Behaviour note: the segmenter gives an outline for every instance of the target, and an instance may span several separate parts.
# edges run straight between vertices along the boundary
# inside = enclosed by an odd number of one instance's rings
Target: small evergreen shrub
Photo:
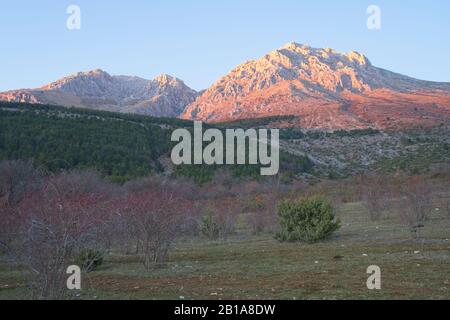
[[[340,228],[340,221],[335,217],[332,205],[325,199],[318,197],[311,197],[293,201],[284,201],[279,204],[278,209],[278,214],[280,218],[280,223],[281,229],[275,238],[282,242],[295,242],[300,241],[310,243],[314,243],[327,238],[334,232]]]

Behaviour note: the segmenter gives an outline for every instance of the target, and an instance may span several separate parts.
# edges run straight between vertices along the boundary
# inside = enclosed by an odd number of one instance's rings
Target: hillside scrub
[[[297,242],[314,243],[330,238],[341,227],[334,210],[339,210],[339,216],[344,220],[343,210],[351,209],[355,216],[365,212],[359,201],[363,192],[359,177],[340,181],[324,181],[311,186],[303,183],[285,185],[278,177],[263,181],[237,180],[230,174],[217,175],[213,183],[197,185],[187,179],[177,179],[162,175],[154,175],[130,181],[124,185],[114,184],[105,180],[100,174],[89,170],[61,171],[57,173],[41,172],[32,162],[16,161],[5,161],[0,163],[0,253],[4,259],[15,263],[11,270],[23,270],[23,297],[39,299],[75,298],[65,287],[67,265],[78,264],[89,274],[84,276],[94,278],[112,266],[123,266],[114,259],[121,259],[133,264],[131,269],[142,277],[158,277],[162,274],[172,275],[181,268],[173,268],[180,255],[178,250],[194,243],[203,248],[233,245],[236,240],[265,239],[274,246],[276,252],[285,246],[272,239],[277,229],[276,239],[282,242]],[[403,223],[401,231],[409,238],[414,231],[415,236],[427,237],[436,219],[448,205],[448,173],[413,177],[396,175],[389,180],[378,179],[379,185],[393,192],[389,200],[392,205],[386,212],[386,220],[374,222],[363,219],[359,220],[360,227],[350,234],[349,227],[354,228],[353,220],[343,225],[340,238],[325,245],[335,251],[337,243],[358,237],[367,226],[386,226],[386,228],[373,228],[373,237],[379,237],[379,232],[390,232],[390,219],[395,218]],[[213,225],[211,237],[202,237],[202,219],[211,213],[203,222]],[[213,250],[212,257],[230,262],[225,254]],[[234,253],[231,263],[242,264],[241,251]],[[208,263],[210,256],[200,257],[194,251],[192,260]],[[311,246],[302,246],[300,250],[316,250]],[[210,243],[204,240],[220,240],[224,243]],[[292,253],[291,246],[282,251]],[[193,266],[191,261],[185,265]],[[238,250],[245,250],[245,245]]]

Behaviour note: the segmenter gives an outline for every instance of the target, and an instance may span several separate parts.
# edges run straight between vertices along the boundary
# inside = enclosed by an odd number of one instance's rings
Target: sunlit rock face
[[[155,116],[178,117],[184,110],[187,105],[194,101],[198,93],[191,89],[178,79],[167,75],[161,75],[152,80],[146,80],[138,77],[122,76],[112,76],[100,69],[87,72],[80,72],[37,89],[18,90],[0,93],[0,100],[9,101],[34,103],[53,104],[71,107],[71,106],[112,111],[136,113]]]
[[[296,122],[289,121],[286,126],[300,126],[306,128],[332,129],[383,128],[409,127],[419,125],[428,126],[450,121],[450,84],[421,81],[373,66],[367,57],[355,51],[345,54],[341,54],[332,49],[318,49],[295,43],[290,43],[256,60],[247,62],[238,66],[228,74],[219,80],[188,106],[182,117],[186,119],[194,119],[215,122],[283,115],[299,116]]]

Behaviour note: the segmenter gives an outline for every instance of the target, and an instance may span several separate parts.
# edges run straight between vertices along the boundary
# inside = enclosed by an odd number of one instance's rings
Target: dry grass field
[[[333,238],[318,244],[288,244],[276,242],[271,234],[252,235],[245,222],[244,216],[240,218],[236,234],[224,241],[210,241],[194,238],[177,243],[165,267],[147,272],[137,257],[111,253],[100,269],[85,276],[82,281],[83,290],[77,298],[82,299],[450,299],[450,221],[443,210],[435,211],[417,237],[413,239],[410,230],[403,225],[393,213],[380,221],[374,222],[369,219],[364,207],[359,202],[340,205],[338,215],[342,222],[342,227]],[[23,271],[3,261],[0,267],[0,299],[27,298],[27,290]],[[378,291],[368,290],[366,284],[368,276],[365,271],[371,265],[378,265],[382,271],[382,289]]]

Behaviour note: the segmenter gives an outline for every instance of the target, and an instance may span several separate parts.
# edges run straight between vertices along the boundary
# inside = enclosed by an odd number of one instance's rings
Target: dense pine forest
[[[44,105],[37,105],[0,102],[0,160],[33,160],[39,165],[52,172],[71,169],[95,169],[110,180],[121,183],[134,178],[146,176],[152,173],[161,173],[165,170],[162,159],[170,157],[170,153],[173,143],[169,140],[174,129],[183,127],[189,129],[193,127],[192,122],[169,118],[158,118],[135,115]],[[173,168],[174,175],[188,177],[200,183],[206,182],[212,179],[216,171],[221,168],[211,166],[182,166]],[[307,157],[289,155],[281,153],[282,169],[286,177],[296,172],[306,172],[314,166]],[[232,166],[226,168],[236,176],[247,176],[259,178],[259,166]]]
[[[2,103],[0,113],[0,159],[32,159],[49,170],[94,168],[114,180],[120,181],[135,177],[146,175],[153,171],[162,171],[158,158],[163,154],[167,153],[170,147],[170,132],[161,128],[161,123],[169,124],[180,123],[176,120],[165,120],[101,112],[45,106],[37,106]]]

